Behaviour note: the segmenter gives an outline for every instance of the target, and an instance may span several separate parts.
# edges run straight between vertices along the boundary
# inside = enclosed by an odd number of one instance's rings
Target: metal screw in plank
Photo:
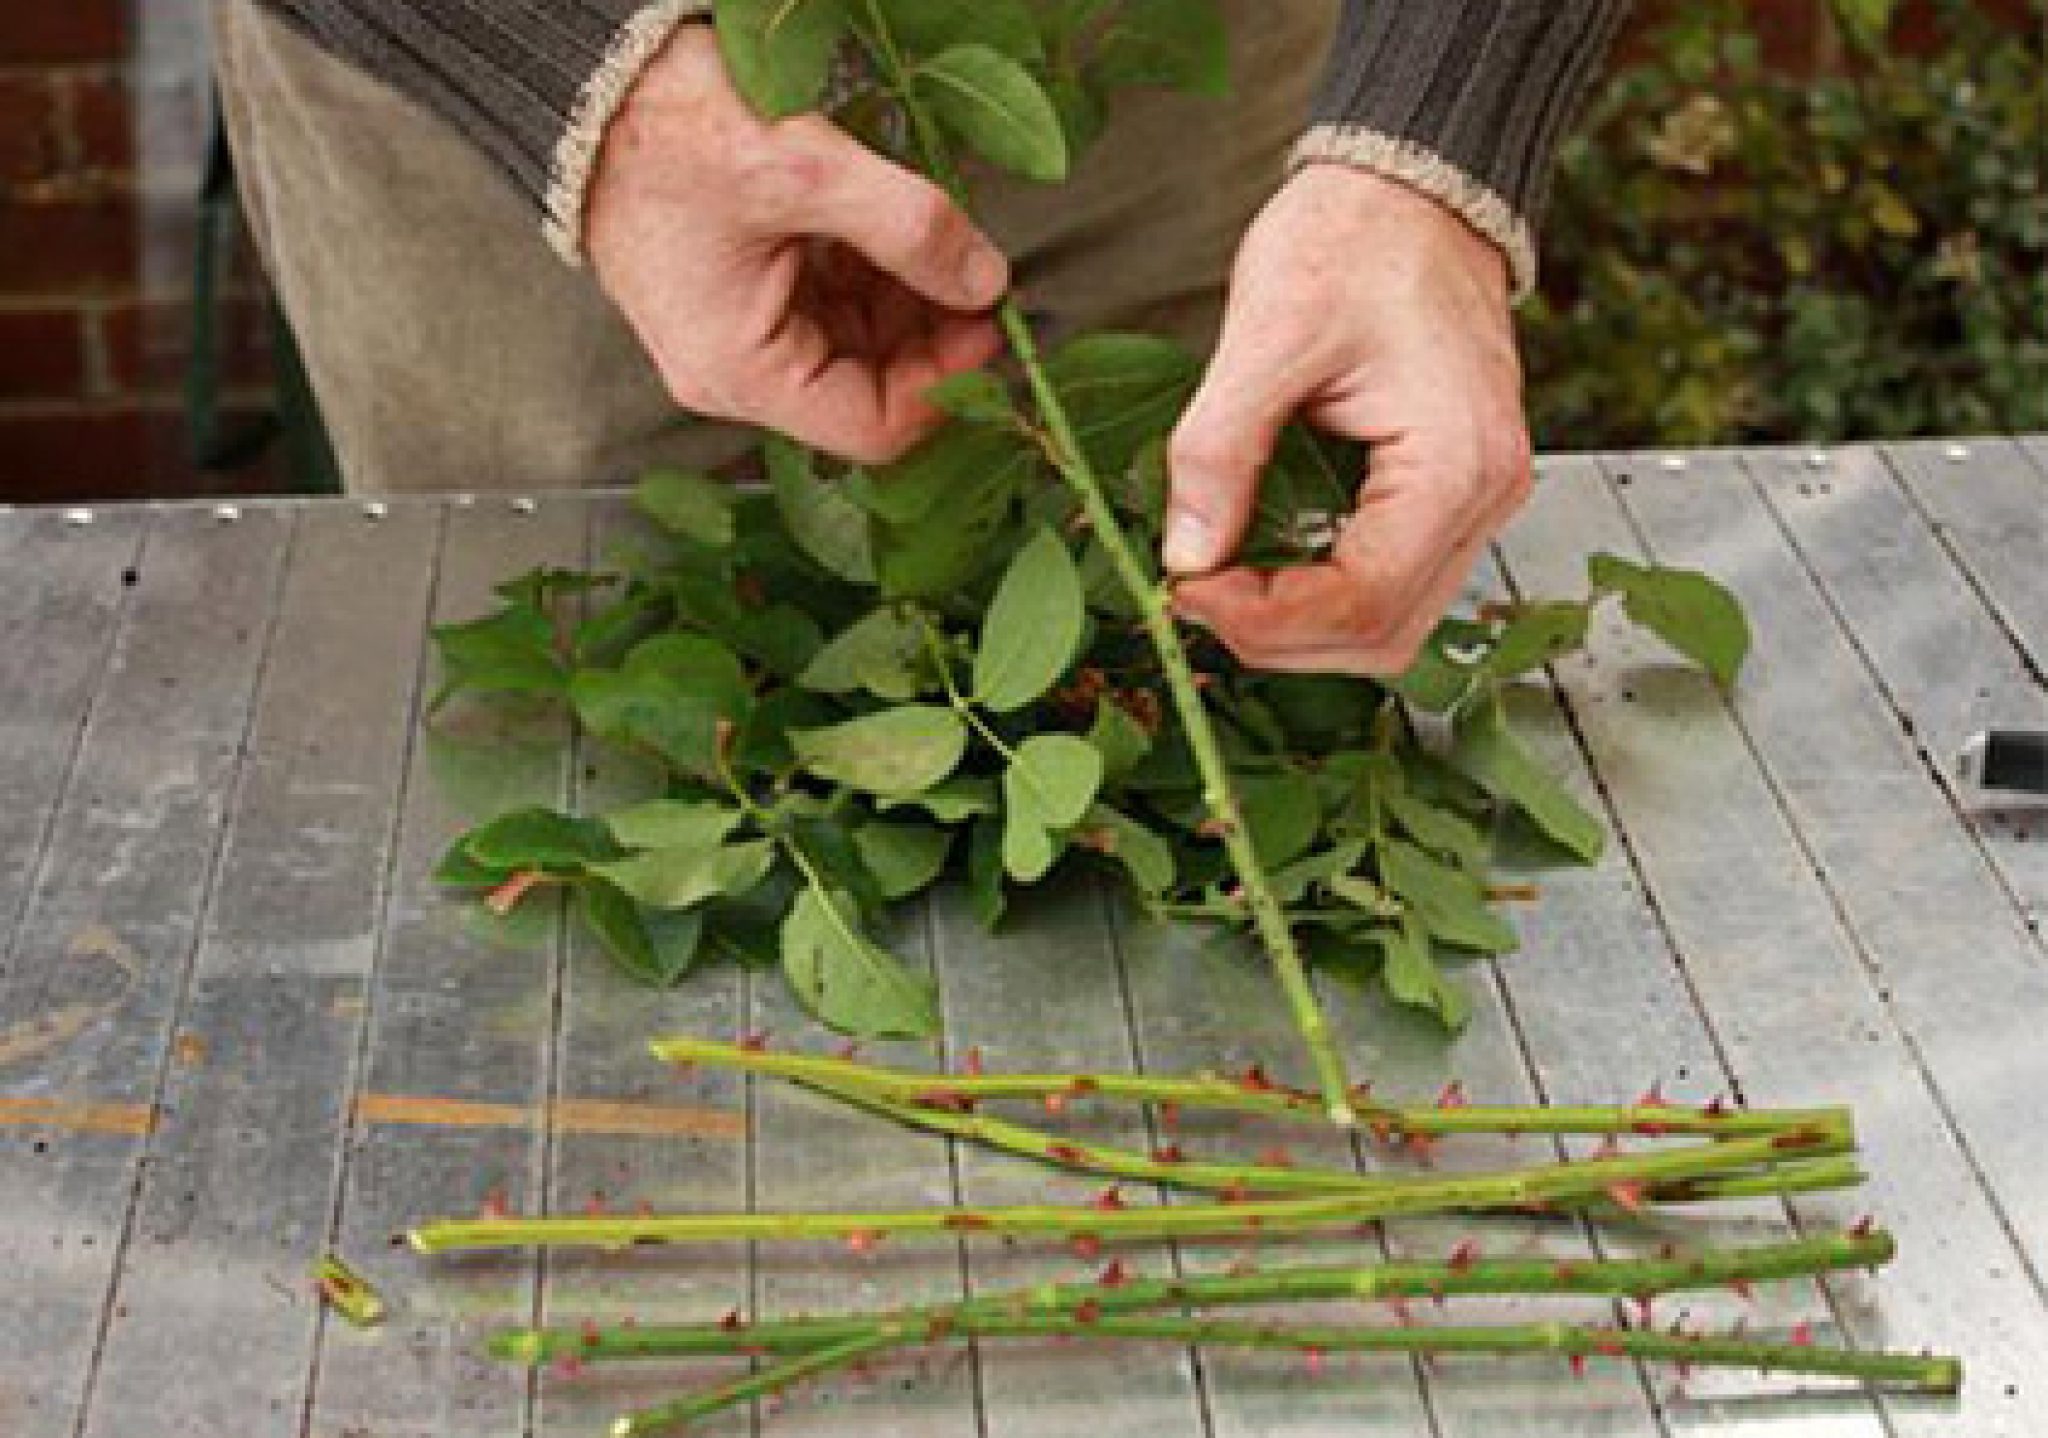
[[[362,513],[364,518],[371,521],[381,521],[389,515],[389,507],[385,502],[373,500],[365,503],[362,507]]]
[[[1682,455],[1667,455],[1660,462],[1661,469],[1668,473],[1678,473],[1685,472],[1689,467],[1689,461]]]
[[[236,523],[243,516],[240,508],[233,504],[223,503],[215,506],[212,511],[212,516],[215,521],[224,524]]]

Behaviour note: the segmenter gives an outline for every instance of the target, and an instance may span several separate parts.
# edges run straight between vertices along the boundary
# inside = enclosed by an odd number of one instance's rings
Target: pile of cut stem
[[[1141,1103],[1158,1115],[1208,1109],[1297,1122],[1321,1117],[1323,1096],[1275,1085],[1260,1072],[1183,1078],[1112,1075],[912,1074],[841,1060],[681,1037],[655,1043],[658,1058],[778,1079],[902,1125],[1033,1159],[1067,1172],[1174,1187],[1202,1197],[1170,1206],[1126,1207],[1114,1185],[1089,1204],[869,1212],[446,1219],[419,1226],[409,1239],[424,1254],[516,1247],[600,1247],[751,1240],[837,1240],[863,1252],[886,1240],[1034,1234],[1064,1239],[1090,1255],[1105,1241],[1246,1238],[1350,1231],[1391,1215],[1498,1212],[1624,1218],[1697,1201],[1847,1188],[1859,1183],[1852,1118],[1845,1109],[1758,1110],[1677,1107],[1654,1097],[1619,1107],[1476,1107],[1452,1089],[1435,1105],[1389,1106],[1352,1092],[1362,1122],[1382,1141],[1413,1151],[1465,1134],[1595,1136],[1603,1141],[1596,1155],[1486,1173],[1368,1173],[1282,1164],[1190,1159],[1175,1146],[1146,1154],[1077,1141],[983,1112],[988,1103],[1028,1100],[1058,1114],[1089,1102]],[[1042,1286],[949,1304],[772,1322],[518,1328],[492,1338],[494,1356],[526,1364],[723,1355],[760,1362],[737,1380],[617,1420],[615,1438],[675,1432],[710,1415],[914,1346],[1055,1335],[1104,1342],[1192,1343],[1304,1353],[1557,1354],[1576,1370],[1593,1357],[1822,1376],[1925,1392],[1954,1393],[1962,1375],[1957,1359],[1819,1347],[1803,1329],[1781,1339],[1670,1328],[1554,1322],[1458,1327],[1398,1324],[1303,1324],[1213,1316],[1214,1309],[1276,1309],[1317,1301],[1445,1300],[1474,1295],[1605,1295],[1636,1300],[1882,1266],[1895,1254],[1892,1236],[1868,1224],[1784,1243],[1624,1260],[1488,1259],[1468,1245],[1442,1261],[1287,1267],[1172,1280],[1138,1279],[1114,1262],[1092,1283]],[[1622,1151],[1624,1138],[1658,1142]]]

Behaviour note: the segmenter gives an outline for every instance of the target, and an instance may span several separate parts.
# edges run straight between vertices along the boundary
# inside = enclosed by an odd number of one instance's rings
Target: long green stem
[[[1216,1237],[1312,1232],[1391,1216],[1458,1211],[1546,1210],[1561,1202],[1611,1196],[1629,1206],[1645,1201],[1654,1185],[1743,1172],[1782,1160],[1819,1158],[1847,1152],[1854,1145],[1846,1131],[1819,1125],[1765,1137],[1727,1140],[1659,1152],[1467,1176],[1425,1177],[1377,1191],[1284,1200],[1127,1209],[1046,1206],[867,1213],[735,1214],[446,1220],[423,1224],[408,1236],[413,1247],[423,1253],[525,1247],[590,1247],[620,1249],[638,1244],[837,1239],[868,1245],[884,1237],[955,1237],[974,1234],[1041,1235],[1102,1240]]]
[[[669,1404],[618,1418],[610,1429],[611,1438],[649,1438],[683,1429],[686,1425],[732,1407],[762,1399],[806,1381],[850,1366],[902,1344],[900,1335],[873,1331],[835,1346],[809,1353],[734,1381]]]
[[[1141,609],[1144,627],[1162,663],[1169,691],[1202,780],[1205,805],[1221,834],[1261,940],[1275,966],[1322,1091],[1329,1119],[1347,1128],[1355,1122],[1343,1065],[1292,931],[1268,881],[1245,824],[1230,773],[1162,586],[1138,557],[1078,437],[1019,301],[1011,295],[999,307],[999,323],[1027,380],[1049,439],[1052,464],[1077,499],[1128,595]],[[881,7],[869,0],[864,9],[876,58],[906,113],[928,173],[964,207],[967,190],[944,137],[915,92],[907,66]]]
[[[1219,1109],[1294,1120],[1315,1115],[1316,1096],[1256,1078],[1203,1075],[1187,1078],[1129,1074],[921,1074],[832,1057],[771,1051],[678,1035],[651,1043],[653,1055],[669,1063],[739,1069],[838,1093],[864,1092],[901,1105],[935,1107],[1003,1100],[1078,1102],[1093,1100],[1136,1102],[1187,1110]],[[1394,1106],[1371,1103],[1360,1090],[1352,1100],[1360,1123],[1390,1137],[1474,1134],[1761,1136],[1819,1125],[1846,1128],[1853,1122],[1849,1109],[1751,1110],[1652,1103],[1611,1106],[1540,1107],[1449,1104]]]
[[[789,1355],[813,1352],[853,1341],[885,1324],[939,1334],[978,1318],[1071,1318],[1080,1310],[1105,1316],[1153,1311],[1348,1301],[1364,1303],[1509,1294],[1586,1295],[1637,1298],[1753,1284],[1884,1265],[1896,1252],[1891,1234],[1873,1231],[1750,1248],[1648,1259],[1581,1261],[1546,1258],[1483,1259],[1288,1268],[1249,1274],[1050,1285],[990,1294],[964,1303],[931,1305],[891,1312],[804,1318],[766,1323],[516,1329],[493,1334],[488,1344],[494,1358],[532,1365],[563,1359],[591,1362],[715,1355]]]

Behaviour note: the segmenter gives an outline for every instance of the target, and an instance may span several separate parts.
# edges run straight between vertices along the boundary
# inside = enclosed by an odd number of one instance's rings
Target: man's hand
[[[1504,261],[1497,249],[1440,204],[1394,181],[1340,166],[1312,165],[1297,173],[1253,225],[1239,253],[1221,342],[1207,377],[1173,439],[1165,564],[1177,576],[1176,609],[1210,628],[1244,663],[1269,670],[1387,675],[1406,670],[1489,541],[1526,499],[1533,479]],[[1295,417],[1372,446],[1371,474],[1326,563],[1269,574],[1226,567],[1246,531],[1260,474],[1285,423]]]
[[[820,116],[765,122],[734,92],[709,26],[688,25],[644,73],[607,133],[591,199],[586,241],[600,283],[634,328],[678,404],[700,414],[761,424],[858,463],[883,463],[906,452],[941,419],[922,399],[933,382],[989,360],[1001,341],[989,311],[1008,286],[1008,263],[939,188],[873,154]]]

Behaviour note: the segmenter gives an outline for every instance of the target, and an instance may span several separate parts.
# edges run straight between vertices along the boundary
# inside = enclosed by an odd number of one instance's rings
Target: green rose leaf
[[[934,788],[918,793],[879,799],[876,806],[886,812],[912,807],[921,809],[943,824],[954,825],[977,816],[995,814],[1000,806],[996,785],[992,780],[975,776],[957,776]]]
[[[1268,869],[1284,865],[1310,850],[1321,828],[1320,797],[1315,782],[1307,775],[1292,769],[1270,774],[1243,775],[1237,782],[1241,812],[1256,853]]]
[[[736,536],[735,516],[736,497],[730,487],[699,473],[659,468],[642,477],[634,497],[637,508],[662,528],[678,536],[715,549],[730,548]]]
[[[724,843],[744,817],[737,811],[712,803],[662,799],[639,804],[607,815],[604,820],[615,841],[629,849],[712,849]]]
[[[614,858],[618,853],[604,824],[533,806],[503,815],[470,832],[459,843],[460,852],[476,864],[505,874],[536,871],[560,878],[580,875],[588,866]]]
[[[1142,334],[1103,333],[1082,336],[1061,347],[1047,362],[1048,373],[1075,426],[1079,442],[1101,475],[1128,476],[1141,451],[1171,429],[1201,379],[1201,366],[1186,350],[1169,340]]]
[[[873,612],[827,643],[797,678],[805,688],[830,695],[863,691],[897,702],[914,699],[923,687],[924,634],[917,617],[891,605]]]
[[[952,834],[945,828],[912,822],[880,821],[856,829],[852,839],[863,863],[885,899],[896,900],[918,893],[930,885],[943,870],[952,842]]]
[[[1673,648],[1703,667],[1723,686],[1734,685],[1752,642],[1745,611],[1731,592],[1710,577],[1693,570],[1642,566],[1616,556],[1601,553],[1589,560],[1589,577],[1596,590],[1621,595],[1629,618],[1660,637]]]
[[[1575,651],[1585,646],[1593,607],[1585,602],[1548,602],[1521,608],[1500,632],[1484,664],[1488,673],[1497,679],[1509,679],[1539,669],[1563,654]]]
[[[1119,8],[1098,50],[1093,73],[1102,84],[1116,87],[1150,85],[1220,97],[1230,90],[1229,41],[1221,11],[1213,5],[1176,0],[1129,0]]]
[[[1063,846],[1062,833],[1083,821],[1096,798],[1104,775],[1102,755],[1083,739],[1068,735],[1040,735],[1021,744],[1001,781],[1006,811],[1003,844],[1004,866],[1010,876],[1023,882],[1034,882],[1048,873]]]
[[[885,0],[882,14],[899,47],[913,57],[935,54],[958,45],[977,42],[1021,62],[1038,62],[1044,54],[1036,17],[1023,0]]]
[[[1034,181],[1051,184],[1066,177],[1069,160],[1064,130],[1049,95],[1022,65],[986,44],[972,43],[949,48],[918,65],[912,81],[916,94],[939,124],[994,164]]]
[[[775,846],[769,840],[710,848],[685,847],[650,850],[612,863],[592,866],[591,871],[645,907],[660,910],[688,910],[715,898],[741,895],[763,881],[775,862]]]
[[[1489,907],[1481,882],[1462,871],[1448,866],[1412,844],[1396,840],[1381,847],[1380,856],[1385,886],[1407,903],[1434,937],[1453,946],[1489,953],[1509,953],[1520,945],[1514,930]]]
[[[1436,806],[1403,786],[1386,790],[1381,798],[1387,813],[1404,833],[1423,849],[1452,858],[1467,869],[1476,870],[1484,866],[1490,850],[1489,840],[1478,828],[1453,811]]]
[[[568,674],[555,651],[555,624],[543,611],[516,604],[495,615],[472,622],[438,627],[434,632],[443,680],[428,706],[431,713],[460,691],[560,697],[568,687]]]
[[[763,116],[778,118],[814,109],[821,101],[838,48],[850,29],[850,11],[846,0],[716,0],[714,15],[721,51],[734,86]]]
[[[598,737],[623,746],[649,750],[676,767],[690,773],[707,774],[716,768],[720,724],[734,719],[726,696],[691,683],[687,678],[651,668],[616,671],[586,670],[575,676],[570,689],[571,701],[582,724]]]
[[[1177,877],[1177,865],[1171,845],[1166,839],[1134,819],[1106,805],[1095,805],[1086,816],[1085,825],[1097,831],[1097,846],[1104,855],[1122,867],[1140,892],[1149,896],[1160,896],[1172,889]]]
[[[884,594],[899,599],[944,600],[977,581],[990,565],[990,554],[999,550],[998,540],[1015,509],[1024,467],[1017,465],[986,472],[964,470],[952,476],[952,487],[945,500],[914,521],[878,524],[875,558]]]
[[[968,735],[964,723],[953,711],[933,706],[904,706],[821,729],[794,732],[790,736],[795,753],[805,769],[821,778],[872,793],[895,797],[909,797],[937,786],[951,775],[965,755]]]
[[[1475,693],[1485,676],[1485,661],[1492,648],[1492,634],[1486,626],[1462,619],[1448,619],[1439,624],[1411,669],[1393,684],[1401,698],[1432,714],[1448,714],[1459,708]]]
[[[644,909],[625,893],[600,879],[579,884],[576,894],[576,912],[616,965],[638,983],[669,988],[683,978],[693,966],[700,951],[703,934],[702,913],[660,913]]]
[[[976,370],[953,375],[928,389],[924,398],[937,409],[960,420],[995,426],[1016,424],[1018,415],[1008,389],[998,377],[985,370]]]
[[[877,576],[865,513],[845,485],[833,484],[818,473],[814,454],[793,442],[775,435],[767,440],[764,451],[774,499],[788,534],[805,554],[834,576],[856,584],[871,584]]]
[[[1434,1014],[1453,1033],[1464,1028],[1470,1017],[1470,1003],[1463,991],[1450,983],[1438,969],[1427,933],[1419,920],[1411,915],[1396,926],[1375,931],[1383,946],[1385,960],[1382,975],[1390,995],[1400,1004]]]
[[[1585,863],[1596,862],[1605,847],[1605,831],[1599,820],[1582,808],[1561,783],[1539,764],[1515,738],[1497,701],[1489,701],[1461,713],[1455,727],[1455,742],[1449,757],[1451,765],[1497,798],[1518,808],[1544,834]]]
[[[812,1015],[835,1030],[859,1038],[914,1039],[932,1037],[940,1028],[933,987],[860,933],[857,907],[846,894],[808,889],[799,894],[782,928],[783,969],[797,998]]]
[[[1085,624],[1085,600],[1079,573],[1065,544],[1049,529],[1040,528],[1019,551],[997,589],[984,620],[973,675],[975,698],[1000,714],[1020,709],[1045,695],[1070,666],[1081,641]]]
[[[1098,701],[1095,718],[1088,735],[1088,741],[1103,757],[1106,779],[1120,780],[1137,768],[1151,751],[1152,737],[1131,714],[1112,698],[1105,696]]]

